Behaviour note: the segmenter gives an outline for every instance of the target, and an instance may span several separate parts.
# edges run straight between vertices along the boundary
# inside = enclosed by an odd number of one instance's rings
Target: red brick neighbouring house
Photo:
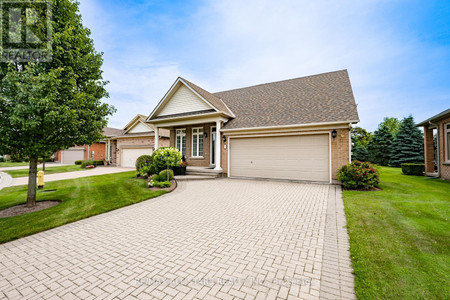
[[[425,170],[427,175],[432,176],[437,176],[450,181],[450,108],[416,125],[419,127],[424,127],[425,151]],[[436,136],[437,140],[434,140]]]

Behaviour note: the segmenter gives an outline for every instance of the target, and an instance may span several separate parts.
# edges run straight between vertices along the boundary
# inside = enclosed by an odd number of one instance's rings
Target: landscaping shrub
[[[0,162],[5,162],[5,158],[2,156],[0,156]]]
[[[10,157],[11,162],[23,162],[24,160],[24,159],[21,155],[17,154],[11,154]]]
[[[169,169],[170,170],[164,170],[159,173],[157,181],[161,182],[166,181],[172,181],[174,178],[174,174],[173,170]]]
[[[368,162],[353,161],[353,162],[340,168],[338,171],[338,178],[342,183],[345,189],[360,189],[367,190],[378,186],[379,182],[379,173],[375,166]]]
[[[153,159],[151,155],[143,155],[137,158],[135,166],[136,166],[136,170],[139,172],[144,166],[148,166],[152,165],[153,161]]]
[[[54,161],[50,158],[45,158],[45,162],[51,162]],[[38,162],[41,163],[43,162],[43,158],[38,158]]]
[[[81,168],[85,168],[89,166],[95,166],[94,161],[92,160],[83,160],[81,164]]]
[[[84,160],[76,160],[75,163],[75,165],[81,165],[83,161]]]
[[[182,162],[181,158],[182,158],[181,154],[178,150],[177,148],[171,147],[162,147],[160,148],[159,148],[154,152],[152,156],[153,160],[153,165],[155,166],[157,173],[170,167],[180,166]]]
[[[425,165],[424,164],[406,163],[402,163],[401,166],[403,174],[408,175],[424,176],[425,167]]]
[[[104,160],[94,160],[93,163],[95,166],[100,165],[104,165]]]
[[[167,181],[163,181],[159,182],[160,181],[155,180],[152,178],[153,179],[149,181],[149,187],[153,187],[166,188],[171,186],[171,182]],[[154,178],[156,176],[155,174]]]

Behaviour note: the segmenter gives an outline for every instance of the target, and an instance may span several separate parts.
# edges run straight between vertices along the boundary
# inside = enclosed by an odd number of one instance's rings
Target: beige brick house
[[[338,168],[350,162],[351,152],[350,129],[353,123],[360,122],[347,70],[333,72],[214,93],[209,92],[183,78],[179,77],[149,116],[146,121],[156,132],[154,143],[155,149],[166,144],[166,139],[160,139],[161,133],[165,130],[170,131],[170,146],[176,147],[186,159],[188,166],[193,166],[213,169],[230,177],[284,179],[329,182],[336,178]],[[118,139],[118,148],[123,149],[124,145]]]
[[[151,155],[155,149],[155,133],[153,125],[146,123],[146,116],[142,115],[137,115],[125,126],[120,134],[110,138],[108,141],[110,162],[115,165],[123,167],[135,167],[135,163],[138,157],[146,154]],[[169,146],[169,130],[160,130],[158,140],[160,146]]]
[[[416,125],[419,127],[424,127],[425,169],[426,174],[430,176],[435,176],[450,180],[450,108]],[[435,135],[437,139],[435,141]]]

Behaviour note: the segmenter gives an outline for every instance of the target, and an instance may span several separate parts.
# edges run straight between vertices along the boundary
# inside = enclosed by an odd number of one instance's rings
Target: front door
[[[211,148],[211,165],[215,165],[215,149],[216,131],[216,127],[211,127],[211,143],[210,141]]]

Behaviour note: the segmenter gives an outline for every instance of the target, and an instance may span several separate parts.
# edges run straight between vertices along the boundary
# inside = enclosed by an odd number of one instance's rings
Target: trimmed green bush
[[[95,166],[94,161],[92,160],[84,160],[83,162],[82,160],[81,167],[82,168],[86,168],[88,166]]]
[[[401,166],[403,174],[408,175],[423,176],[425,171],[425,166],[424,164],[406,163],[402,163]]]
[[[95,166],[100,165],[104,165],[104,160],[94,160],[93,162]]]
[[[164,181],[160,182],[155,182],[155,186],[161,188],[166,188],[171,186],[171,182],[167,181]]]
[[[171,147],[161,147],[156,150],[152,155],[153,159],[153,163],[158,173],[161,171],[171,167],[178,166],[180,166],[182,162],[181,158],[182,158],[181,154],[178,150],[177,148]]]
[[[161,182],[166,181],[172,181],[174,178],[174,174],[173,170],[169,169],[170,170],[164,170],[159,173],[157,181]]]
[[[76,160],[74,164],[77,165],[81,165],[83,161],[84,160]]]
[[[139,172],[144,166],[148,166],[152,165],[153,161],[153,159],[151,155],[143,155],[137,158],[136,163],[135,162],[136,170]]]
[[[46,159],[45,157],[45,162],[52,162],[52,159],[48,157]],[[38,162],[41,163],[43,162],[43,158],[38,158]]]
[[[379,183],[379,173],[375,166],[368,162],[353,161],[353,162],[340,168],[338,171],[338,178],[342,183],[345,189],[357,189],[368,190],[372,188],[377,187]]]

